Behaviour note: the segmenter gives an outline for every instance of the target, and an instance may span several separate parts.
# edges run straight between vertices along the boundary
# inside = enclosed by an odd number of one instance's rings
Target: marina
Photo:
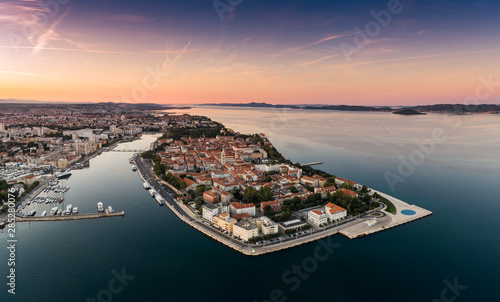
[[[60,216],[48,216],[40,217],[42,216],[32,217],[17,217],[15,222],[24,222],[47,221],[62,221],[73,220],[90,219],[110,217],[116,217],[125,215],[124,211],[113,213],[98,213],[80,214]]]

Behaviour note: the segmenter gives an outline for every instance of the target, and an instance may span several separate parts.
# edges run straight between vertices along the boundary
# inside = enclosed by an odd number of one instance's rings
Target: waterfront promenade
[[[382,217],[378,218],[376,216],[370,219],[376,221],[374,225],[367,225],[366,221],[358,223],[352,226],[342,229],[339,233],[351,239],[362,237],[371,234],[385,230],[423,218],[432,214],[432,212],[417,206],[409,204],[389,195],[376,190],[370,189],[392,202],[396,208],[396,214],[392,214],[388,213]]]

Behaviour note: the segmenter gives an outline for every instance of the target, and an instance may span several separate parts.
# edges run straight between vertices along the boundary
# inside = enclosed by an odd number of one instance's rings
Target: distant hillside
[[[236,107],[259,108],[286,108],[295,109],[318,110],[354,111],[385,112],[392,112],[397,114],[410,115],[422,114],[426,112],[459,114],[474,113],[485,113],[500,114],[500,105],[485,104],[479,105],[446,104],[427,105],[406,107],[401,109],[395,109],[385,106],[386,107],[369,106],[347,105],[275,105],[262,102],[252,102],[248,103],[205,103],[200,106],[219,106]]]
[[[248,103],[205,103],[200,105],[203,106],[218,106],[245,107],[275,107],[275,105],[270,104],[262,102],[260,103],[255,102],[252,102]]]
[[[386,107],[377,107],[363,106],[341,105],[331,105],[327,106],[306,106],[302,108],[304,109],[317,110],[328,110],[349,111],[368,111],[387,112],[392,112],[393,110],[392,108]]]
[[[260,103],[254,102],[249,103],[206,103],[201,106],[217,106],[246,107],[263,108],[261,107],[270,108],[286,108],[297,109],[320,110],[329,110],[352,111],[393,111],[393,109],[386,107],[377,107],[361,106],[339,105],[313,105],[309,106],[299,105],[275,105],[262,102]]]
[[[391,112],[394,114],[407,115],[424,115],[427,113],[422,113],[418,111],[411,109],[406,108],[404,109],[403,109]]]
[[[437,105],[414,106],[408,108],[422,112],[448,113],[460,114],[471,113],[496,113],[496,114],[500,113],[500,105],[488,104],[473,105],[453,104],[435,104]]]

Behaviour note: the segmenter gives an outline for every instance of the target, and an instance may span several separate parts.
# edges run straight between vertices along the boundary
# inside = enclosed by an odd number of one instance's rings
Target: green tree
[[[247,187],[244,192],[244,198],[247,203],[255,202],[259,200],[258,193],[258,191],[253,187]]]
[[[271,192],[271,188],[266,186],[262,186],[259,191],[258,193],[258,197],[260,202],[265,201],[269,201],[274,199],[273,193]]]
[[[200,196],[204,195],[203,194],[207,189],[205,185],[199,185],[201,186],[197,186],[195,190],[196,196],[200,197]]]
[[[142,158],[147,159],[153,159],[155,155],[154,154],[152,151],[146,151],[142,153],[141,156]]]

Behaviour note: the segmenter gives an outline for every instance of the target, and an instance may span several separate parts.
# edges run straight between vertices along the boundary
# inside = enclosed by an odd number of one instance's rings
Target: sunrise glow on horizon
[[[0,99],[78,102],[131,102],[179,104],[262,102],[281,104],[417,105],[421,104],[460,103],[475,92],[481,78],[500,82],[499,61],[500,52],[498,2],[482,1],[358,1],[351,3],[332,1],[234,1],[233,8],[218,7],[211,1],[95,1],[68,0],[50,1],[24,0],[0,2]],[[500,104],[500,88],[480,103]],[[361,44],[358,28],[373,34]],[[346,44],[357,49],[346,57]]]

